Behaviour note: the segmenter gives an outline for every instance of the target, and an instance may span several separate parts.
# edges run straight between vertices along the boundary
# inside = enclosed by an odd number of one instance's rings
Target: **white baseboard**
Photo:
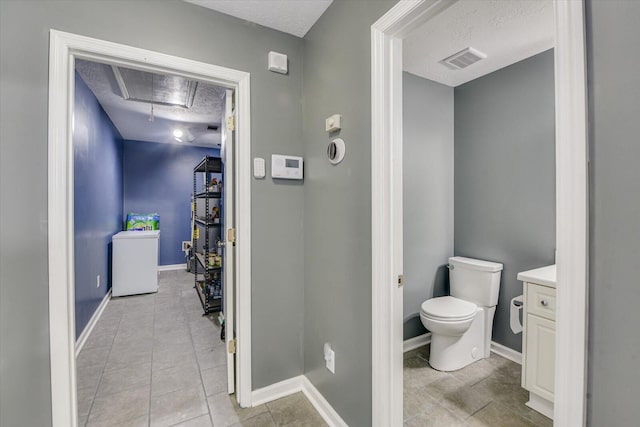
[[[166,265],[158,266],[158,271],[163,271],[182,270],[186,270],[186,263],[182,263],[184,264],[180,264]]]
[[[252,392],[252,405],[257,406],[299,392],[303,392],[304,394],[319,414],[330,427],[348,427],[344,421],[329,403],[308,379],[305,375],[301,375],[271,385]]]
[[[554,417],[554,403],[547,400],[543,398],[532,392],[529,392],[529,401],[525,403],[525,405],[551,419],[555,418]]]
[[[303,375],[278,382],[260,389],[254,390],[252,393],[252,406],[258,406],[289,395],[302,391],[302,381]]]
[[[491,343],[491,352],[492,352],[498,355],[521,365],[522,365],[522,355],[521,353],[493,341]]]
[[[308,379],[306,376],[302,376],[302,391],[328,425],[332,427],[347,427],[346,423],[323,396]]]
[[[430,343],[431,339],[431,333],[427,331],[427,333],[408,339],[403,342],[403,352],[407,352],[425,345]]]
[[[109,290],[94,313],[82,332],[76,341],[76,346],[75,354],[77,358],[79,354],[102,314],[108,303],[111,297],[112,290],[110,288]]]
[[[306,376],[301,375],[252,391],[252,406],[258,406],[295,393],[302,391],[327,424],[332,427],[346,427],[347,425],[340,416]],[[492,341],[491,344],[491,351],[507,359],[522,365],[522,355],[518,352]],[[406,352],[430,343],[431,339],[431,333],[427,333],[404,341],[404,352]]]

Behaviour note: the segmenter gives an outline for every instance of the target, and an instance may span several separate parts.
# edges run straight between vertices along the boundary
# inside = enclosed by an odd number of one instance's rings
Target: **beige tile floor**
[[[299,393],[251,409],[240,409],[233,398],[226,393],[226,356],[215,316],[203,317],[201,307],[193,285],[193,275],[181,270],[161,273],[158,294],[112,298],[77,359],[78,405],[79,422],[81,426],[216,426],[322,426],[326,425],[305,396]]]
[[[458,371],[446,373],[434,370],[428,365],[429,349],[428,345],[404,354],[404,416],[405,426],[472,427],[490,426],[495,427],[549,427],[553,424],[551,420],[525,406],[529,394],[521,386],[521,366],[492,353],[490,358],[478,361]]]

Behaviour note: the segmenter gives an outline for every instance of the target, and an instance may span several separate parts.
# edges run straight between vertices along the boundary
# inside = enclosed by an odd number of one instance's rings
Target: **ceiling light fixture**
[[[183,134],[182,130],[178,129],[175,129],[173,132],[174,137],[179,138],[181,138]]]

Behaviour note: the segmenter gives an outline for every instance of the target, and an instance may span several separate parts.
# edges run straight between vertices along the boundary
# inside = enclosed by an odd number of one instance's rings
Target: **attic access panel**
[[[121,93],[123,99],[128,100],[190,109],[193,105],[196,92],[198,86],[198,82],[178,76],[158,74],[120,67],[112,66],[113,73]]]

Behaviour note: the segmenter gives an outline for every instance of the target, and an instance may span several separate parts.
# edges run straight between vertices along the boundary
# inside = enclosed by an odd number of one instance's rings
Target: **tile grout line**
[[[197,415],[197,416],[190,418],[186,420],[180,421],[176,423],[171,425],[170,427],[174,427],[189,421],[193,420],[202,416],[203,415]],[[182,294],[180,291],[180,296],[178,297],[180,301],[180,306],[182,310],[182,312],[185,316],[185,320],[186,318],[186,311],[185,311],[182,299]],[[160,394],[155,397],[158,397],[163,396],[163,395],[175,392],[175,389],[174,391],[170,391]],[[165,367],[167,368],[160,369],[158,372],[174,368],[172,367]],[[177,279],[176,281],[176,286],[180,286],[178,285],[177,284]],[[189,335],[190,335],[190,330],[188,331]],[[185,323],[188,323],[188,319],[187,322]],[[154,326],[155,328],[155,323]]]
[[[122,319],[123,314],[121,313],[119,317],[118,323],[118,327],[116,329],[116,333],[112,339],[111,342],[105,363],[100,374],[100,379],[99,377],[98,383],[94,392],[90,407],[84,425],[85,427],[88,425],[92,410],[94,406],[95,400],[97,396],[97,392],[102,382],[107,363],[110,355],[113,348],[113,342],[114,342],[121,325]],[[76,383],[78,378],[77,371],[77,364],[76,367]],[[77,399],[77,390],[76,392],[76,401]],[[77,401],[76,404],[77,407]]]
[[[429,360],[425,358],[421,355],[420,354],[416,354],[416,357],[426,362],[427,363],[429,363]]]
[[[179,296],[181,309],[186,321],[187,326],[191,344],[194,351],[194,355],[196,362],[200,378],[201,383],[204,393],[205,397],[205,401],[207,405],[207,414],[212,426],[213,426],[212,414],[209,405],[208,400],[204,386],[204,382],[202,378],[200,367],[195,346],[193,342],[193,338],[191,335],[191,329],[188,315],[186,309],[184,305],[184,299],[180,285],[178,285],[180,290]],[[172,425],[171,427],[176,427],[183,423],[202,417],[205,414],[201,414],[191,418],[184,420]]]
[[[190,321],[190,318],[188,317],[186,308],[184,305],[184,299],[181,291],[180,296],[183,313],[185,314],[189,337],[194,353],[196,363],[200,380],[200,384],[203,391],[205,401],[207,408],[208,413],[211,424],[213,425],[213,420],[212,413],[207,394],[206,389],[204,385],[204,381],[201,370],[197,352],[194,344]],[[204,318],[208,316],[203,315]]]
[[[516,418],[521,420],[529,425],[528,423],[536,424],[534,417],[535,412],[528,411],[522,412],[522,404],[517,404],[513,402],[503,402],[496,400],[495,396],[478,409],[467,415],[458,414],[439,404],[439,406],[448,411],[464,422],[465,426],[469,424],[479,412],[491,405],[496,405],[503,410],[504,414],[508,414]],[[475,387],[479,384],[495,377],[505,366],[515,363],[509,360],[507,364],[498,366],[492,365],[490,374],[486,375],[482,372],[483,377],[472,383],[466,383],[467,387],[471,389]],[[403,418],[403,423],[407,423],[422,414],[426,414],[424,409],[406,418]],[[517,387],[517,384],[513,384],[509,381],[500,380],[496,378],[499,382],[503,382],[507,385]],[[419,355],[414,355],[418,359],[424,362],[424,358]],[[427,364],[426,368],[433,369]],[[454,375],[453,377],[463,381]],[[517,374],[513,377],[520,377]],[[402,369],[406,372],[406,367]],[[406,396],[407,390],[404,391]]]
[[[484,409],[488,406],[495,402],[494,401],[493,399],[486,404],[477,410],[475,411],[466,418],[465,417],[465,421],[471,418],[476,414]]]
[[[163,289],[172,288],[172,290],[177,291],[175,296],[171,295],[167,296],[172,300],[177,300],[181,314],[185,316],[188,336],[194,356],[196,357],[196,365],[201,383],[201,387],[204,391],[204,396],[207,401],[207,415],[212,422],[212,411],[209,405],[204,384],[200,362],[197,358],[197,354],[195,346],[195,337],[191,334],[195,331],[190,323],[191,317],[186,305],[190,298],[194,294],[183,295],[183,285],[188,286],[185,284],[181,284],[179,280],[174,280],[161,287]],[[127,310],[123,310],[118,305],[118,316],[114,319],[115,327],[115,332],[113,336],[110,340],[111,345],[106,348],[106,360],[100,372],[96,388],[93,393],[93,398],[88,412],[87,419],[82,425],[87,425],[90,416],[95,409],[94,405],[98,390],[103,382],[110,355],[113,354],[115,339],[119,334],[129,331],[122,329],[124,320]],[[151,364],[149,388],[149,404],[147,413],[149,418],[147,424],[151,426],[152,392],[153,362],[158,355],[156,354],[154,344],[155,339],[158,338],[161,331],[156,330],[157,322],[160,316],[158,310],[161,306],[162,298],[158,299],[157,295],[162,295],[164,292],[160,292],[154,295],[152,321],[153,326],[151,341]],[[180,422],[188,421],[202,416],[206,414],[201,414],[197,416]]]
[[[195,316],[201,313],[197,310],[192,312],[187,310],[190,297],[196,296],[191,293],[182,295],[183,286],[188,286],[175,279],[160,288],[167,289],[167,286],[179,291],[176,296],[168,295],[168,298],[179,303],[178,309],[185,318],[187,329],[188,337],[195,360],[204,396],[207,406],[207,416],[212,423],[212,408],[209,404],[203,378],[200,361],[197,357],[197,352],[195,346],[195,336],[191,334],[196,332],[196,325],[192,326],[190,320],[192,319],[191,314]],[[114,347],[115,339],[120,334],[128,332],[129,329],[123,329],[126,314],[132,310],[123,310],[118,306],[119,315],[114,319],[115,329],[114,335],[110,340],[112,346],[106,347],[106,360],[101,370],[97,386],[93,393],[93,399],[87,417],[87,421],[81,425],[90,425],[88,421],[91,414],[95,409],[94,405],[98,390],[103,383],[109,359],[114,352]],[[151,368],[150,372],[151,378],[149,384],[149,404],[147,412],[148,416],[147,426],[152,425],[151,420],[152,402],[153,362],[158,355],[154,345],[155,339],[162,337],[161,330],[156,330],[157,322],[161,317],[158,310],[162,307],[162,298],[157,298],[164,293],[153,294],[154,302],[144,305],[153,307],[152,322],[153,327],[151,341]],[[181,420],[178,424],[192,420],[196,418],[202,417],[206,414],[201,414],[185,420]],[[215,333],[213,340],[215,343]],[[272,418],[271,412],[269,417]],[[226,393],[226,389],[222,392]]]
[[[149,392],[148,415],[147,426],[150,427],[151,425],[151,418],[152,398],[153,376],[153,370],[154,350],[155,344],[154,346],[156,331],[156,319],[157,297],[157,292],[154,298],[153,318],[152,327],[151,350],[151,360],[149,377]],[[158,278],[159,289],[162,284],[159,276]]]

